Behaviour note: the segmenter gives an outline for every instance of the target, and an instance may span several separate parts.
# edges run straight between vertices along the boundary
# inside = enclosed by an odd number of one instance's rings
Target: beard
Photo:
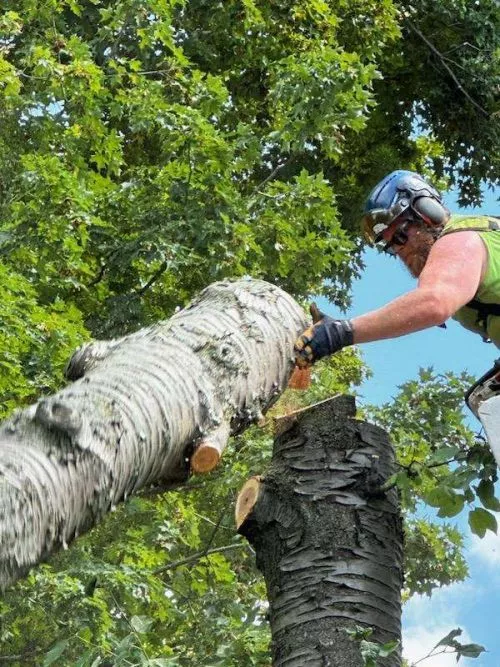
[[[431,233],[425,229],[422,229],[417,231],[418,237],[418,242],[415,245],[414,249],[404,262],[412,277],[418,278],[424,268],[433,245],[434,245],[435,239]]]

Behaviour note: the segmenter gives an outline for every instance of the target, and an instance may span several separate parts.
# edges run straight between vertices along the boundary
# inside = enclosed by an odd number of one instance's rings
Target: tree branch
[[[27,659],[28,659],[47,652],[56,644],[58,640],[56,640],[50,643],[48,647],[44,648],[30,648],[24,651],[23,653],[15,655],[0,655],[0,663],[6,663],[19,662],[23,665]]]
[[[170,563],[153,570],[152,574],[160,574],[166,571],[174,569],[183,565],[193,563],[214,553],[221,553],[241,548],[250,548],[247,543],[242,541],[242,542],[214,548],[210,549],[205,549],[204,551],[196,553],[183,559],[176,561]]]
[[[89,282],[87,287],[92,287],[98,284],[103,279],[106,269],[106,264],[102,264],[98,273],[96,277]]]
[[[489,119],[490,115],[478,102],[477,103],[465,89],[450,67],[449,67],[445,61],[446,59],[443,55],[408,18],[406,19],[406,23],[412,32],[414,32],[426,45],[429,49],[439,60],[459,90],[471,103],[475,107],[486,117]]]
[[[387,481],[378,488],[373,491],[373,493],[378,494],[384,494],[390,490],[398,485],[397,481],[391,477]],[[457,458],[453,458],[446,461],[435,463],[427,464],[422,464],[422,468],[431,469],[451,464],[457,462]],[[407,474],[410,478],[418,476],[418,472],[412,469],[413,462],[406,466],[398,463],[396,464],[401,470],[405,470]]]
[[[260,183],[256,186],[255,191],[257,191],[265,185],[275,177],[277,173],[291,162],[292,158],[290,158],[281,163],[277,165],[269,175]]]
[[[136,291],[134,296],[143,296],[146,291],[161,277],[168,267],[168,262],[169,261],[165,260],[160,267],[142,288]]]
[[[214,526],[206,545],[203,551],[203,555],[202,557],[206,556],[209,551],[218,531],[227,510],[227,506],[224,506],[219,516],[217,521]]]
[[[98,522],[108,510],[142,488],[184,482],[189,477],[191,450],[202,434],[207,441],[225,424],[240,432],[258,420],[286,387],[291,370],[293,342],[306,323],[305,313],[292,297],[269,282],[249,278],[212,284],[172,318],[111,341],[95,341],[80,348],[69,363],[81,367],[84,373],[57,393],[19,411],[0,424],[0,589],[6,588],[40,560]],[[48,490],[43,493],[30,493],[32,488]],[[218,442],[220,456],[224,443]]]

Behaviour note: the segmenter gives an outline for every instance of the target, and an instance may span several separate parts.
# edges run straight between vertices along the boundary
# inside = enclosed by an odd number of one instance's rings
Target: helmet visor
[[[362,232],[366,240],[371,244],[378,243],[381,239],[383,233],[390,225],[394,219],[394,218],[390,209],[374,209],[364,215],[361,221],[361,226]]]
[[[365,214],[362,219],[361,224],[362,232],[366,240],[371,244],[380,242],[383,233],[391,224],[397,218],[409,208],[410,202],[406,199],[402,199],[387,209],[382,208],[378,209],[373,209]]]

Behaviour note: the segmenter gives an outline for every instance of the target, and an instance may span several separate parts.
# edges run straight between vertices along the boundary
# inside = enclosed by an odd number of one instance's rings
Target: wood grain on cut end
[[[247,481],[242,488],[238,496],[236,504],[235,513],[236,528],[239,529],[240,527],[251,513],[259,497],[262,479],[260,476],[254,476]]]
[[[218,464],[221,458],[221,454],[218,448],[214,444],[205,442],[200,444],[191,457],[191,468],[194,473],[200,474],[212,471]]]
[[[304,415],[310,412],[311,408],[320,408],[324,406],[334,415],[355,417],[356,411],[355,399],[351,396],[338,394],[308,406],[295,410],[286,413],[273,419],[273,432],[275,437],[280,436],[294,426],[297,421]]]

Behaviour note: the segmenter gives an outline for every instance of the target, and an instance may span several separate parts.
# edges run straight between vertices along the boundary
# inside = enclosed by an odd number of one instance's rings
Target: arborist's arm
[[[487,258],[486,248],[477,233],[464,231],[448,235],[438,240],[432,248],[415,290],[397,298],[381,308],[353,319],[353,343],[361,343],[404,335],[442,323],[474,297],[486,266]]]
[[[438,240],[432,248],[416,289],[396,299],[379,309],[350,320],[336,320],[325,316],[303,333],[296,344],[296,358],[298,366],[306,366],[353,343],[360,343],[401,336],[442,323],[474,297],[487,265],[487,254],[485,246],[476,232],[465,231],[448,235]]]

